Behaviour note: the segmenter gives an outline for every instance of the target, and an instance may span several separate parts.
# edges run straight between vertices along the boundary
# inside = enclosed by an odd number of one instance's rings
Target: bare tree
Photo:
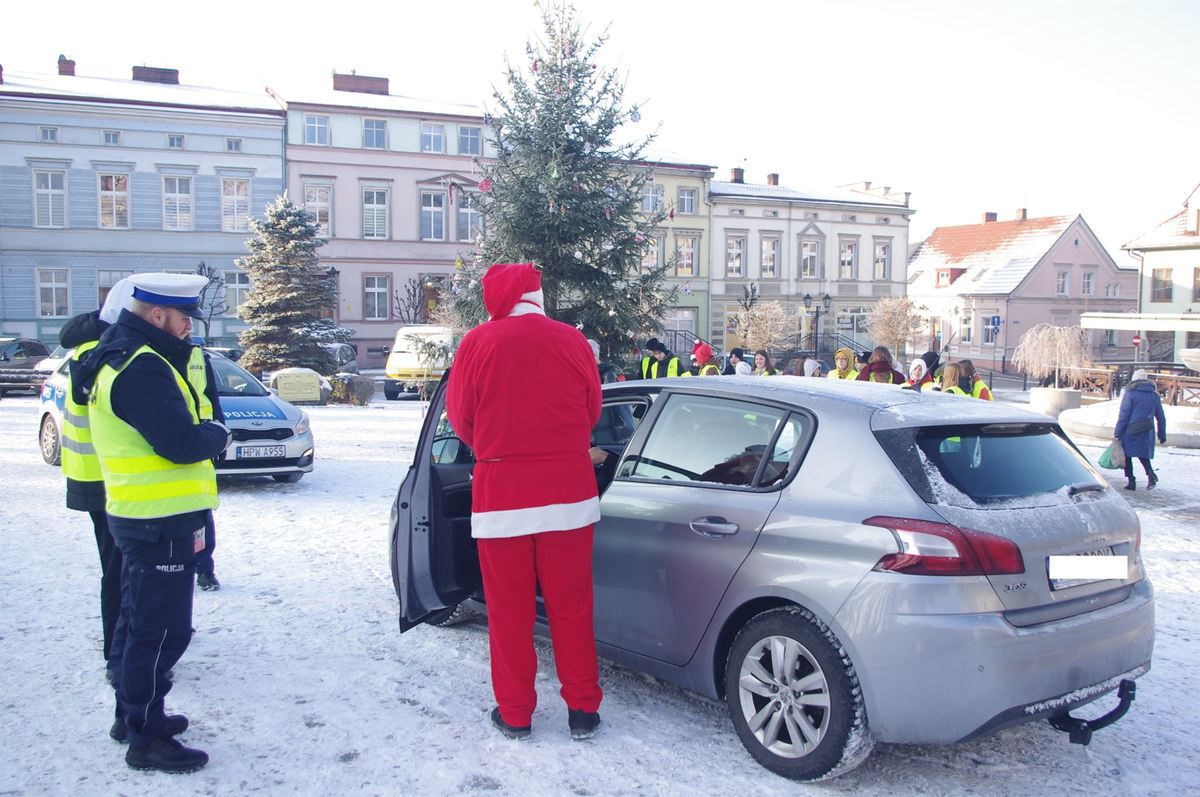
[[[787,348],[793,338],[794,319],[785,306],[779,301],[757,301],[756,291],[751,306],[742,310],[735,318],[734,333],[747,348],[754,349],[765,349],[769,351],[779,351]]]
[[[878,343],[891,345],[895,354],[899,356],[907,343],[922,333],[927,322],[926,317],[927,308],[915,305],[909,297],[888,297],[880,300],[870,312],[867,322],[870,335]]]
[[[1090,345],[1086,332],[1078,326],[1060,327],[1043,323],[1035,326],[1023,334],[1014,352],[1012,360],[1014,365],[1029,376],[1041,380],[1053,375],[1055,388],[1060,386],[1062,378],[1073,381],[1081,377],[1081,372],[1090,359]]]
[[[196,274],[205,277],[208,281],[201,291],[199,297],[198,306],[203,308],[204,316],[201,320],[203,327],[203,334],[206,340],[209,336],[212,317],[226,314],[228,310],[224,279],[221,272],[201,260],[196,269]]]
[[[420,281],[415,278],[409,278],[402,289],[394,290],[393,303],[393,315],[404,324],[409,325],[420,323],[423,294]]]

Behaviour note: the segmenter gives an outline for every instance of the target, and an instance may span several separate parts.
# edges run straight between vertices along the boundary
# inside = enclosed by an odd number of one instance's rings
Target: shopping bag
[[[1109,469],[1120,470],[1124,468],[1125,462],[1125,455],[1121,444],[1118,439],[1114,439],[1099,457],[1098,463],[1102,468]]]

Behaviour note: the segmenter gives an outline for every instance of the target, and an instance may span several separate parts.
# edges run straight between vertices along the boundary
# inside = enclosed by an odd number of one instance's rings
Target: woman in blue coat
[[[1154,457],[1155,443],[1155,423],[1157,423],[1157,438],[1160,443],[1166,443],[1166,421],[1160,398],[1153,382],[1148,379],[1145,370],[1139,369],[1133,372],[1131,381],[1124,393],[1114,434],[1114,439],[1119,439],[1126,457],[1124,470],[1127,481],[1126,490],[1136,490],[1136,482],[1133,472],[1133,458],[1137,457],[1140,461],[1148,479],[1147,489],[1153,489],[1159,480],[1149,461]]]

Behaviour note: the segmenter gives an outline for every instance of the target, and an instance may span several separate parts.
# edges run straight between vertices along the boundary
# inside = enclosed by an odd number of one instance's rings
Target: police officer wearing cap
[[[165,714],[163,699],[172,686],[165,673],[178,661],[190,642],[195,558],[203,546],[206,516],[218,503],[213,459],[226,448],[232,435],[222,422],[205,419],[209,401],[188,379],[189,368],[198,362],[191,342],[192,317],[199,317],[198,299],[207,279],[199,275],[141,274],[129,278],[134,285],[132,302],[71,374],[75,402],[88,404],[91,436],[103,476],[109,529],[123,554],[121,611],[114,637],[112,661],[118,700],[112,738],[129,742],[125,763],[134,768],[188,773],[206,765],[208,754],[185,746],[175,738],[189,727],[186,716]]]

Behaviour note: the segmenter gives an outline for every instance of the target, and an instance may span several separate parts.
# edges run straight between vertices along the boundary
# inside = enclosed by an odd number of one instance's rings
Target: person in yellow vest
[[[717,376],[721,375],[721,370],[720,365],[715,361],[713,349],[710,344],[702,342],[696,344],[692,353],[697,362],[696,375],[701,376]]]
[[[754,374],[765,376],[777,375],[781,372],[774,367],[768,352],[764,349],[760,349],[755,353],[754,360]]]
[[[964,397],[971,397],[970,393],[962,387],[964,379],[960,363],[948,363],[943,367],[941,381],[941,392],[952,395]]]
[[[971,360],[966,359],[959,362],[959,364],[963,379],[968,380],[970,384],[970,395],[974,398],[991,401],[993,397],[987,385],[984,381],[978,374]]]
[[[854,361],[854,352],[848,347],[836,349],[834,361],[835,367],[827,374],[827,378],[849,380],[856,380],[858,376],[858,371],[853,367]]]
[[[686,370],[681,364],[679,358],[673,354],[656,338],[651,337],[644,347],[649,353],[641,362],[636,378],[645,379],[651,379],[663,377],[678,377]]]
[[[859,370],[857,381],[865,381],[901,385],[907,385],[907,377],[895,368],[893,362],[890,351],[884,346],[877,346],[870,355],[867,365]]]
[[[74,402],[88,405],[89,426],[105,487],[108,526],[123,555],[121,612],[114,633],[112,662],[117,692],[116,718],[110,736],[130,742],[124,759],[131,768],[190,773],[208,762],[207,753],[185,746],[175,738],[188,727],[187,717],[165,713],[164,699],[172,684],[166,675],[186,650],[191,637],[195,557],[203,546],[207,514],[219,504],[213,459],[225,450],[232,437],[226,425],[204,418],[205,400],[188,379],[189,367],[195,363],[191,340],[192,317],[199,317],[198,300],[206,278],[194,275],[156,273],[134,275],[132,303],[70,373]]]

